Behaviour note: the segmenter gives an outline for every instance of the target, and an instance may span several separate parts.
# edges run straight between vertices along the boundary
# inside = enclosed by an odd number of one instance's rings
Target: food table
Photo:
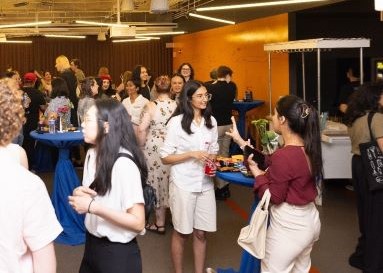
[[[85,236],[84,215],[77,214],[71,207],[68,202],[68,196],[72,195],[73,189],[80,185],[80,181],[70,159],[70,148],[83,143],[83,136],[82,132],[48,133],[39,134],[35,131],[30,132],[30,136],[43,144],[58,148],[59,152],[59,157],[56,165],[53,184],[53,189],[51,197],[55,212],[58,219],[64,230],[57,238],[55,242],[64,244],[73,245],[83,244],[85,241]]]
[[[218,268],[216,273],[256,273],[260,272],[260,261],[256,258],[249,254],[247,251],[243,250],[242,253],[239,271],[232,269],[222,269]],[[252,177],[248,177],[244,176],[241,172],[216,172],[216,176],[230,183],[231,183],[252,188],[255,182],[255,179]],[[259,200],[255,199],[251,209],[250,217],[256,206]],[[248,190],[252,192],[252,189]]]
[[[249,102],[241,101],[234,101],[233,104],[233,109],[238,111],[239,116],[238,120],[237,125],[238,130],[243,139],[247,139],[246,130],[246,114],[248,111],[260,106],[264,104],[265,102],[261,100],[254,100]]]

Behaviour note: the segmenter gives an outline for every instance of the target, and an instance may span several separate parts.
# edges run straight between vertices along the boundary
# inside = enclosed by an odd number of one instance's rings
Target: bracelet
[[[89,204],[88,207],[88,213],[90,213],[91,215],[90,209],[92,202],[96,200],[93,198],[92,199]]]

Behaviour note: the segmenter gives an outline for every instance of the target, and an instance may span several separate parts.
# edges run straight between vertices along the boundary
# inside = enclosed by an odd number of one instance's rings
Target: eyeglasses
[[[210,101],[212,98],[212,94],[208,93],[204,94],[199,94],[191,97],[194,97],[198,99],[199,100],[207,99],[205,100]]]
[[[186,71],[190,71],[192,69],[188,68],[183,68],[180,70]]]

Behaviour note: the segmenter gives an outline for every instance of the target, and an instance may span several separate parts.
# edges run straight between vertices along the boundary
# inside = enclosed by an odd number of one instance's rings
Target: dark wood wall
[[[120,83],[119,77],[124,71],[133,69],[135,65],[141,64],[146,66],[151,69],[153,76],[172,73],[172,48],[166,48],[166,43],[171,41],[172,38],[161,38],[161,40],[157,40],[141,42],[119,43],[113,43],[109,40],[102,42],[97,41],[96,38],[92,36],[82,40],[57,38],[33,37],[33,44],[0,44],[0,68],[3,72],[8,65],[12,65],[13,69],[18,70],[22,74],[33,69],[39,70],[49,70],[54,76],[57,72],[55,66],[55,60],[57,56],[62,55],[67,56],[69,60],[73,58],[81,59],[82,67],[87,77],[96,75],[100,66],[104,66],[108,67],[114,83]]]

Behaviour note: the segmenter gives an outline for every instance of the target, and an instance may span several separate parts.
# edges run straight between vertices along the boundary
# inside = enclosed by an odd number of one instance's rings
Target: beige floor
[[[323,206],[319,208],[322,225],[320,241],[315,245],[312,254],[312,265],[321,273],[355,273],[360,271],[349,266],[347,262],[348,255],[353,251],[357,236],[357,226],[356,211],[354,201],[354,192],[345,189],[343,181],[332,180],[325,183]],[[206,265],[213,268],[239,268],[241,250],[236,241],[240,230],[246,223],[237,212],[233,211],[224,201],[217,201],[218,215],[218,232],[208,235],[208,247]],[[151,233],[138,237],[142,255],[144,273],[168,273],[172,271],[170,256],[170,243],[171,227],[168,225],[166,235],[159,235]],[[83,252],[83,246],[69,246],[56,244],[56,251],[59,273],[73,273],[78,271]],[[232,200],[247,212],[250,208],[253,198],[251,189],[239,186],[231,185]],[[185,267],[185,273],[193,273],[193,261],[190,240],[186,248],[184,263]],[[48,189],[51,189],[51,174],[41,174],[43,180],[47,182]]]

